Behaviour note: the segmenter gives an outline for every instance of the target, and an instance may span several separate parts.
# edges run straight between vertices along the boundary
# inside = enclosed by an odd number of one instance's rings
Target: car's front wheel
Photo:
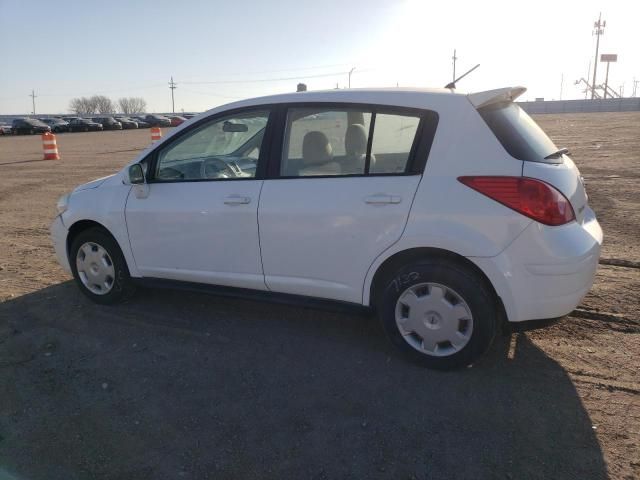
[[[125,300],[132,295],[135,289],[128,270],[123,254],[117,243],[110,234],[100,228],[92,228],[82,232],[75,237],[70,248],[70,264],[74,278],[82,292],[94,302],[102,304],[114,304]]]
[[[488,349],[494,339],[498,323],[498,308],[493,293],[475,271],[459,263],[446,259],[420,261],[400,268],[384,280],[377,303],[377,310],[384,329],[392,343],[414,361],[428,367],[438,369],[451,369],[471,364]]]

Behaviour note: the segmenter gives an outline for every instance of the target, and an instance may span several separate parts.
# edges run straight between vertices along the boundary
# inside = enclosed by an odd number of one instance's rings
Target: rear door
[[[397,110],[381,107],[342,105],[312,104],[301,106],[283,107],[279,113],[281,130],[275,137],[269,175],[262,188],[258,213],[263,268],[267,287],[273,291],[361,303],[362,289],[367,270],[376,257],[400,238],[406,223],[437,123],[436,113],[416,110]]]

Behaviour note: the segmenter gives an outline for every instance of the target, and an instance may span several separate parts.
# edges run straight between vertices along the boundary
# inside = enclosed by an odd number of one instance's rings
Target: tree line
[[[70,111],[78,115],[107,114],[115,113],[118,106],[120,111],[126,115],[142,113],[146,110],[146,101],[140,97],[125,97],[121,98],[116,102],[105,96],[99,95],[95,95],[90,97],[81,97],[71,99],[69,107]]]

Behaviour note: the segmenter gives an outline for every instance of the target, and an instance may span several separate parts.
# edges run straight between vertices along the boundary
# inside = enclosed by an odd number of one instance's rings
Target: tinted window
[[[290,108],[288,112],[285,134],[285,140],[280,171],[281,175],[289,177],[362,175],[367,174],[400,174],[405,173],[420,121],[420,116],[351,109]],[[372,123],[373,135],[370,140]]]
[[[259,111],[229,116],[206,123],[193,129],[169,145],[160,150],[156,166],[155,179],[161,181],[249,178],[255,177],[258,158],[264,132],[268,120],[269,112]]]
[[[368,139],[372,114],[359,110],[331,110],[312,108],[293,108],[288,111],[281,175],[286,176],[303,176],[364,174],[365,170]]]
[[[516,159],[528,161],[544,161],[545,157],[554,153],[559,150],[539,126],[533,121],[529,115],[516,104],[511,102],[506,102],[479,108],[478,112],[508,153]]]
[[[376,114],[371,155],[370,173],[401,173],[405,171],[410,155],[420,120],[419,117],[413,116],[382,114]]]

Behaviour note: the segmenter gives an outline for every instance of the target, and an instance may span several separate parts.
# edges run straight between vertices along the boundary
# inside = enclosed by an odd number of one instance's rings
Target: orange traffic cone
[[[162,135],[161,129],[158,127],[152,127],[151,130],[151,137],[153,142],[157,141],[161,139]]]
[[[61,160],[57,148],[56,137],[53,133],[43,133],[42,136],[44,155],[44,160]]]

